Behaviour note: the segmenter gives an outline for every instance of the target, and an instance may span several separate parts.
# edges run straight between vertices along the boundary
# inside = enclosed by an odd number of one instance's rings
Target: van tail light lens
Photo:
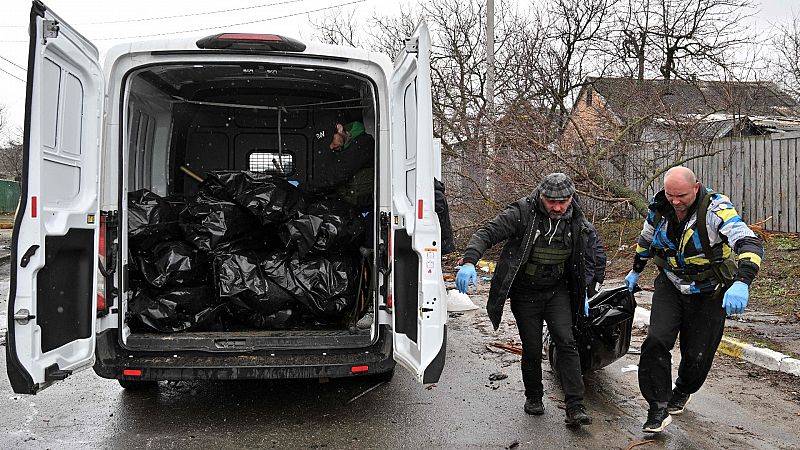
[[[99,236],[98,255],[100,267],[97,277],[97,307],[98,315],[102,315],[103,313],[107,313],[107,307],[105,299],[106,294],[105,289],[105,283],[106,279],[105,275],[106,259],[106,243],[107,221],[107,216],[100,214],[100,223],[98,232]]]
[[[109,299],[109,292],[113,287],[112,277],[115,267],[115,263],[112,253],[114,248],[113,244],[116,231],[116,213],[112,213],[107,211],[102,211],[99,218],[98,237],[98,256],[97,293],[96,291],[97,304],[96,308],[98,317],[108,314],[110,307],[113,306],[113,296]]]
[[[196,42],[197,47],[201,49],[222,49],[239,50],[301,52],[306,49],[306,45],[303,43],[294,39],[278,35],[272,34],[230,33],[223,33],[206,37],[201,39]]]
[[[369,366],[365,365],[361,365],[359,366],[352,366],[351,369],[351,373],[355,374],[358,373],[363,373],[368,371],[369,370]]]
[[[132,377],[141,377],[142,375],[142,370],[140,369],[124,369],[122,373],[123,376]]]

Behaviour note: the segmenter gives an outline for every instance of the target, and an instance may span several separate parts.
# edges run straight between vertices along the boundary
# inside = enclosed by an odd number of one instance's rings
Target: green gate
[[[5,180],[0,180],[0,213],[13,213],[16,211],[20,197],[20,192],[19,183],[15,181]]]

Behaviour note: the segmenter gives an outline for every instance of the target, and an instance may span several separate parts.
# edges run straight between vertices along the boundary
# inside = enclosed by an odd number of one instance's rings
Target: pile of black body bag
[[[164,332],[195,331],[232,331],[246,329],[285,329],[293,327],[344,325],[357,314],[356,300],[366,287],[368,264],[359,249],[364,240],[367,219],[349,204],[340,200],[316,198],[282,179],[247,171],[210,172],[196,195],[161,197],[146,189],[128,193],[128,211],[131,294],[128,311],[129,322],[135,330]]]

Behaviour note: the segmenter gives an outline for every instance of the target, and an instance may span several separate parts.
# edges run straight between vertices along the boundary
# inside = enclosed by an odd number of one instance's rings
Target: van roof
[[[225,50],[205,50],[197,48],[197,41],[205,36],[188,37],[135,41],[115,45],[107,50],[104,55],[104,61],[112,61],[126,54],[133,53],[144,53],[156,51],[193,51],[224,54]],[[347,46],[332,45],[315,42],[304,42],[307,46],[305,51],[297,53],[305,55],[318,55],[328,57],[334,57],[368,61],[373,61],[379,64],[392,66],[391,59],[385,54]]]

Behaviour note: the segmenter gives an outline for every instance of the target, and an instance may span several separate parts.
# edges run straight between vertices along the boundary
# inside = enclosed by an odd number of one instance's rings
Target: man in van
[[[583,404],[584,387],[578,351],[572,330],[575,322],[588,313],[588,289],[596,283],[603,281],[606,259],[594,227],[586,219],[579,205],[572,180],[564,173],[552,173],[544,177],[539,186],[530,196],[519,199],[478,230],[468,242],[456,281],[458,290],[465,294],[471,280],[475,285],[477,277],[474,265],[486,250],[498,243],[506,240],[492,280],[486,309],[496,331],[499,326],[505,302],[510,296],[512,312],[516,321],[523,347],[522,372],[526,399],[523,410],[528,414],[539,415],[544,414],[542,375],[542,325],[544,320],[556,345],[559,362],[558,367],[566,405],[566,423],[572,425],[589,425],[592,421]]]
[[[637,245],[632,269],[624,281],[632,291],[648,260],[652,259],[660,270],[655,282],[648,334],[642,346],[638,374],[640,389],[649,406],[648,415],[642,431],[652,433],[661,432],[672,420],[671,416],[681,414],[690,398],[703,384],[711,368],[714,356],[723,334],[726,314],[742,313],[748,302],[749,286],[758,272],[763,255],[763,247],[760,241],[739,216],[728,197],[704,188],[690,169],[678,166],[668,170],[664,179],[664,189],[653,197]],[[671,352],[679,332],[681,360],[673,390],[671,373]]]

